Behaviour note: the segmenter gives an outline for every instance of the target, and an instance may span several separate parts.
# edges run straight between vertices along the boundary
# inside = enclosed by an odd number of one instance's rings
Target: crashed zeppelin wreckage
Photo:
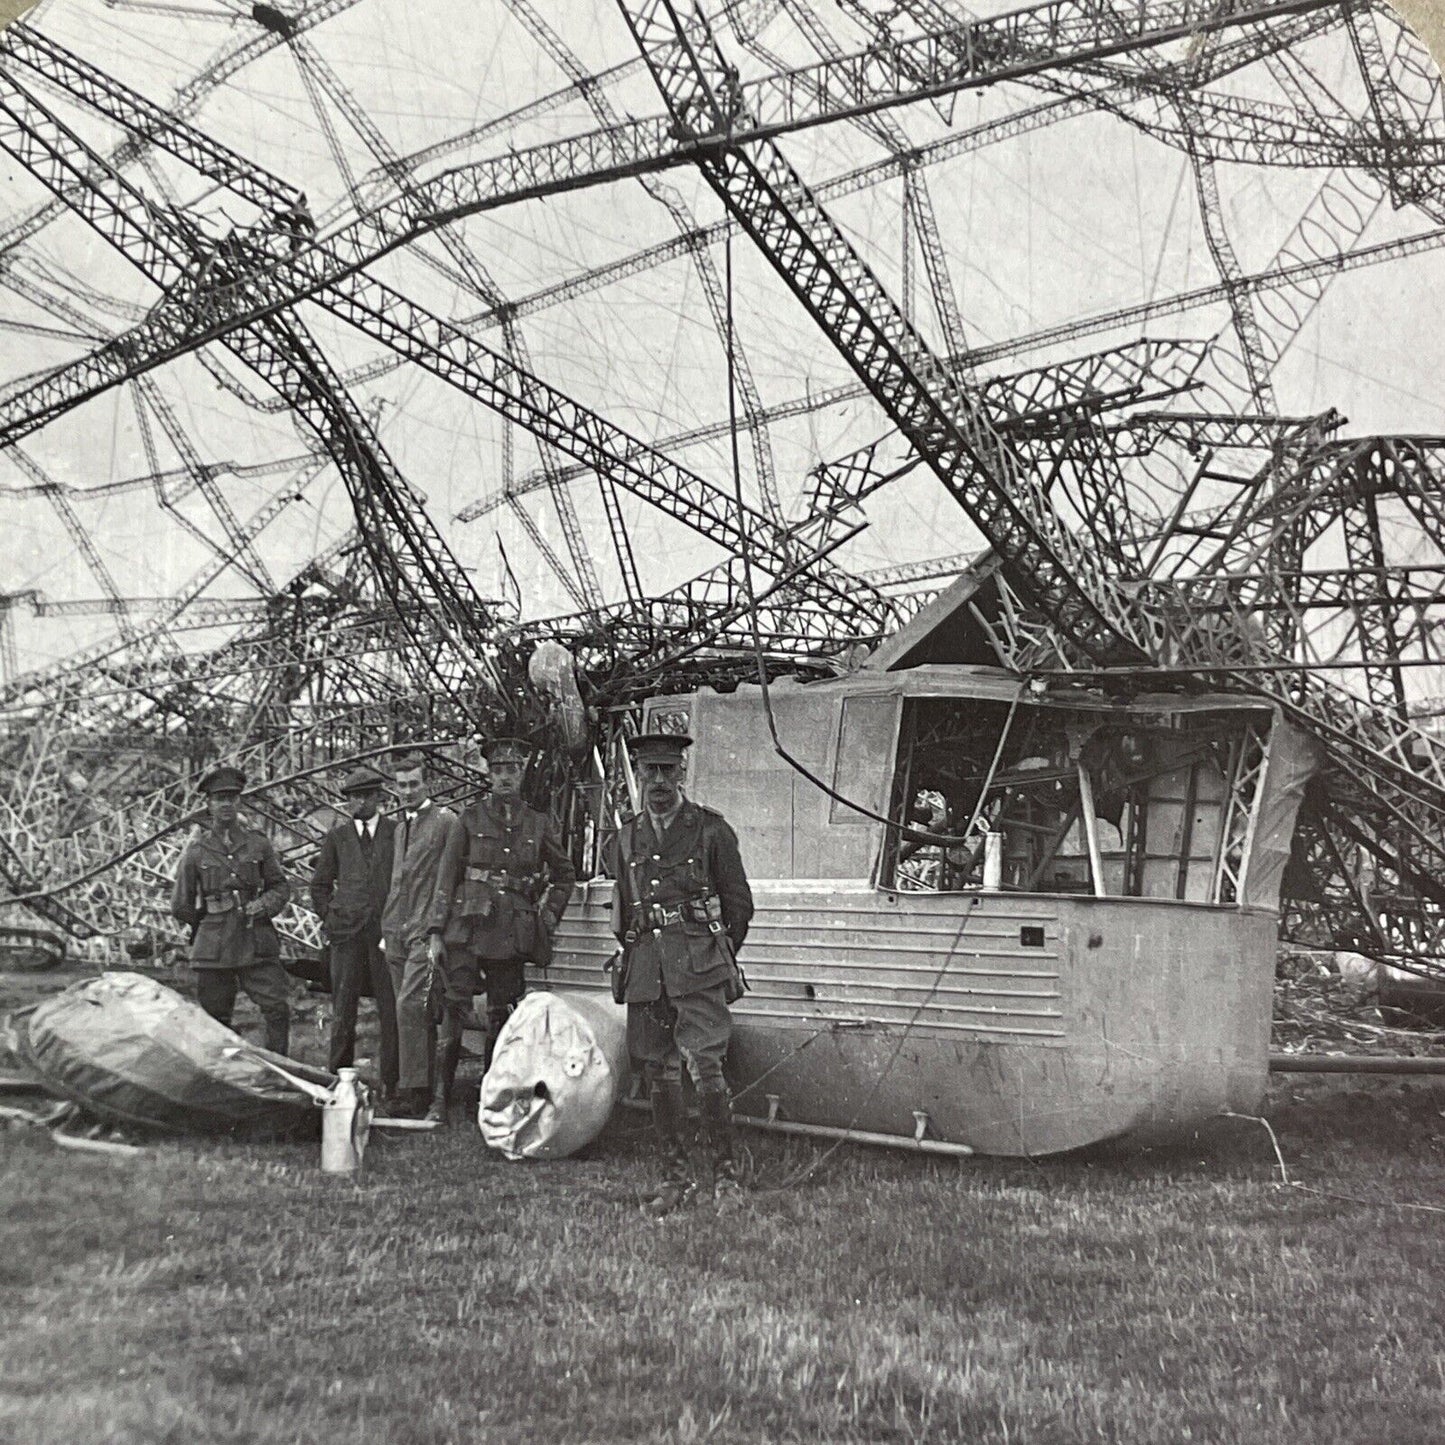
[[[762,904],[730,1069],[739,1107],[782,1128],[860,1131],[931,1147],[1032,1152],[1175,1124],[1259,1097],[1276,911],[1285,938],[1442,976],[1445,962],[1445,705],[1439,701],[1445,442],[1426,419],[1394,435],[1400,390],[1351,363],[1344,395],[1302,385],[1298,339],[1366,313],[1393,358],[1429,369],[1437,332],[1393,305],[1419,288],[1366,277],[1440,246],[1442,92],[1431,56],[1384,4],[1046,4],[979,17],[923,6],[677,4],[602,6],[580,32],[477,6],[480,46],[417,41],[486,110],[464,135],[441,135],[432,104],[372,124],[326,6],[302,56],[283,6],[240,15],[236,63],[70,52],[45,19],[0,38],[15,203],[8,218],[6,322],[28,338],[0,396],[7,504],[28,509],[36,566],[0,596],[0,905],[59,930],[94,962],[160,960],[176,946],[161,904],[201,768],[225,761],[260,780],[248,801],[293,874],[305,871],[335,810],[326,774],[428,738],[447,799],[476,790],[468,742],[519,732],[546,746],[527,793],[565,826],[588,886],[564,924],[556,977],[598,990],[609,885],[597,866],[627,793],[619,739],[640,727],[684,726],[698,739],[692,791],[736,822]],[[251,96],[249,64],[267,53],[325,70],[292,78],[328,142],[307,150],[258,127],[240,151],[209,133],[200,95],[225,79],[229,105],[276,98],[269,59]],[[1068,161],[1049,168],[1048,213],[1064,228],[1024,276],[962,223],[986,214],[1001,237],[1036,231],[1009,145],[1067,123]],[[197,546],[187,579],[90,535],[115,493],[151,494]],[[492,588],[460,527],[506,507],[515,520]],[[71,615],[111,620],[57,665],[44,628]],[[971,570],[977,590],[952,600],[966,644],[918,587]],[[1147,296],[1095,259],[1131,253],[1158,247]],[[299,907],[279,920],[289,950],[315,959],[319,922]],[[419,431],[478,440],[451,476]],[[505,43],[522,47],[505,86],[470,84]],[[948,267],[966,258],[1000,295],[956,294]],[[1159,163],[1133,164],[1139,204],[1118,204],[1118,179],[1139,144]],[[44,595],[65,550],[84,596]],[[12,933],[0,950],[44,963],[49,945]],[[887,127],[886,155],[859,148],[855,122]],[[1200,280],[1186,233],[1204,238],[1217,278]],[[1279,223],[1231,239],[1242,205]],[[298,504],[318,509],[311,543],[296,548]],[[657,345],[679,320],[695,356]],[[1158,335],[1155,320],[1189,314],[1187,334]]]

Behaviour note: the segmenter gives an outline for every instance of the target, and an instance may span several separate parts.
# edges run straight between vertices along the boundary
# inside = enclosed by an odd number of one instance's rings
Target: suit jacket
[[[457,836],[460,826],[454,811],[430,802],[407,828],[404,815],[397,819],[390,886],[382,918],[382,931],[389,954],[395,959],[403,957],[413,943],[430,932],[441,932],[446,921],[448,898],[442,884],[442,863],[448,852],[459,846]]]
[[[396,824],[389,818],[377,817],[369,859],[360,839],[354,820],[348,819],[336,825],[324,836],[310,886],[312,905],[332,942],[362,936],[376,941],[381,935],[381,920],[390,887],[393,864],[393,849]]]
[[[677,816],[659,840],[646,813],[625,820],[610,853],[615,880],[613,930],[628,951],[627,1003],[650,1002],[660,997],[663,984],[671,998],[724,984],[731,970],[731,957],[743,945],[753,913],[752,894],[742,865],[736,833],[720,814],[685,798]],[[659,927],[653,909],[681,915]]]

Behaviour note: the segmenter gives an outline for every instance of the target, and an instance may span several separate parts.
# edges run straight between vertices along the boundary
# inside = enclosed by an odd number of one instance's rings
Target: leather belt
[[[716,895],[706,895],[701,898],[686,899],[671,908],[658,903],[640,904],[636,913],[639,929],[658,931],[681,922],[690,915],[696,923],[705,925],[712,934],[724,932],[719,909],[711,907],[717,903]],[[704,916],[696,916],[699,909]],[[719,916],[713,917],[715,911]]]
[[[467,866],[465,870],[466,881],[487,883],[511,891],[524,891],[533,881],[530,877],[513,875],[507,873]]]
[[[683,915],[681,907],[668,908],[658,904],[649,904],[644,911],[644,926],[654,930],[660,930],[668,926],[681,922]]]
[[[207,913],[225,913],[241,906],[241,902],[235,892],[229,892],[218,894],[203,894]]]

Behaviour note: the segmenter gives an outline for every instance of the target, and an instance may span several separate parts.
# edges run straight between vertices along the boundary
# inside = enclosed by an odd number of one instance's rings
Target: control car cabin
[[[1116,1136],[1167,1133],[1226,1110],[1257,1111],[1266,1082],[1279,889],[1313,748],[1267,704],[1232,696],[1135,695],[1125,704],[1080,687],[1044,688],[988,665],[909,661],[906,636],[850,675],[820,682],[750,686],[655,699],[643,710],[646,729],[685,730],[693,736],[688,794],[722,811],[737,831],[758,909],[741,958],[751,989],[735,1007],[728,1073],[739,1114],[967,1145],[982,1153],[1037,1156]],[[611,882],[593,881],[564,921],[551,981],[564,986],[603,987]],[[782,743],[799,767],[774,750],[768,708]]]

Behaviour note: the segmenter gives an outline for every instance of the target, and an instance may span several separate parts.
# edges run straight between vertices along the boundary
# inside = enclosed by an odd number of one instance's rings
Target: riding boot
[[[265,1035],[265,1047],[271,1052],[284,1057],[288,1056],[289,1044],[289,1010],[285,1012],[269,1014],[264,1017]]]
[[[483,1073],[490,1069],[501,1030],[515,1008],[512,1004],[496,1008],[489,1008],[487,1012],[487,1026],[484,1056]]]
[[[736,1193],[740,1189],[742,1172],[735,1142],[730,1099],[725,1087],[700,1091],[699,1101],[704,1150],[712,1191],[717,1198]]]
[[[460,1039],[443,1042],[439,1046],[431,1104],[425,1116],[426,1120],[446,1125],[462,1046]]]
[[[696,1189],[684,1139],[685,1115],[681,1082],[659,1082],[653,1084],[650,1096],[653,1126],[662,1162],[662,1180],[658,1191],[644,1203],[645,1212],[656,1217],[670,1213],[689,1199]]]

